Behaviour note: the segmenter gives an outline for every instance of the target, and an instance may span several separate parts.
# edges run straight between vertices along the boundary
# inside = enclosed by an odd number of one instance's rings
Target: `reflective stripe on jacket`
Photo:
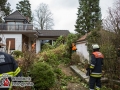
[[[102,75],[102,71],[103,59],[104,57],[102,53],[97,51],[92,53],[91,62],[90,66],[91,72],[90,76],[95,77],[101,77]]]

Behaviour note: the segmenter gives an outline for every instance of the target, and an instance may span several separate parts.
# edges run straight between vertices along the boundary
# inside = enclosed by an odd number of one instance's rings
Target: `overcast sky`
[[[32,11],[34,11],[38,7],[40,3],[44,3],[48,5],[48,7],[52,13],[53,14],[54,24],[53,29],[56,30],[68,30],[73,33],[75,32],[74,29],[75,29],[74,26],[77,18],[77,14],[76,16],[78,9],[77,9],[79,6],[78,0],[29,0],[30,2]],[[108,7],[112,7],[112,6],[115,1],[116,0],[100,0],[100,6],[102,14],[102,18],[106,17],[107,15],[106,9],[107,11],[108,9]],[[11,5],[11,9],[15,9],[13,11],[17,10],[16,9],[16,3],[20,2],[18,1],[23,1],[21,0],[8,0],[8,1]]]

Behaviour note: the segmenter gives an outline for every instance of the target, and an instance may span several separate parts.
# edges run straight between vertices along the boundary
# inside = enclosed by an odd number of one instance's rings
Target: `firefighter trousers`
[[[101,86],[101,77],[92,77],[90,76],[89,82],[89,86],[90,90],[94,90],[95,87],[96,90],[100,90]]]

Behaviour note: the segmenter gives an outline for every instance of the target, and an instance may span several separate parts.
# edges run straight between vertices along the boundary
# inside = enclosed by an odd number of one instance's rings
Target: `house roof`
[[[78,42],[85,41],[88,35],[90,35],[90,32],[86,34],[81,37],[76,41]]]
[[[86,40],[87,34],[84,35],[80,38],[76,41],[78,42]]]
[[[47,38],[54,37],[55,38],[61,36],[61,35],[66,36],[70,33],[68,30],[33,30],[23,31],[25,30],[21,31],[16,31],[18,30],[12,31],[11,31],[4,30],[0,31],[2,34],[23,34],[29,37],[34,37],[35,33],[38,37],[39,38]]]
[[[16,11],[11,14],[5,17],[4,20],[26,20],[26,18],[18,11]]]
[[[37,30],[39,38],[40,37],[53,36],[62,36],[60,35],[67,36],[70,32],[68,30]]]

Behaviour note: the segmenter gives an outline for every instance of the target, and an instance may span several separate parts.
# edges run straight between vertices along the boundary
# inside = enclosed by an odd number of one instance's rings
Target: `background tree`
[[[103,21],[103,28],[108,31],[113,32],[114,32],[115,36],[114,40],[113,38],[113,43],[115,44],[116,48],[119,47],[120,47],[120,0],[117,0],[113,5],[115,6],[112,8],[108,8],[108,14],[107,19],[106,17]]]
[[[53,21],[52,14],[50,10],[48,9],[48,5],[47,5],[43,3],[42,2],[36,10],[35,9],[35,13],[34,17],[35,15],[34,19],[35,27],[36,27],[41,30],[48,30],[52,29],[53,24],[54,26]]]
[[[20,1],[17,5],[16,3],[16,8],[21,14],[27,18],[29,18],[30,23],[32,20],[32,16],[31,5],[29,1],[30,0],[22,0],[24,1]]]
[[[9,2],[6,1],[8,0],[1,0],[0,3],[0,23],[3,22],[3,18],[8,15],[9,15],[12,10],[10,9],[10,5],[11,6]]]
[[[100,24],[101,17],[101,13],[99,5],[99,0],[86,0],[88,1],[84,0],[79,0],[79,5],[80,5],[78,9],[77,20],[76,19],[75,31],[82,34],[83,35],[86,33],[90,32],[91,30],[97,27],[96,25]]]

